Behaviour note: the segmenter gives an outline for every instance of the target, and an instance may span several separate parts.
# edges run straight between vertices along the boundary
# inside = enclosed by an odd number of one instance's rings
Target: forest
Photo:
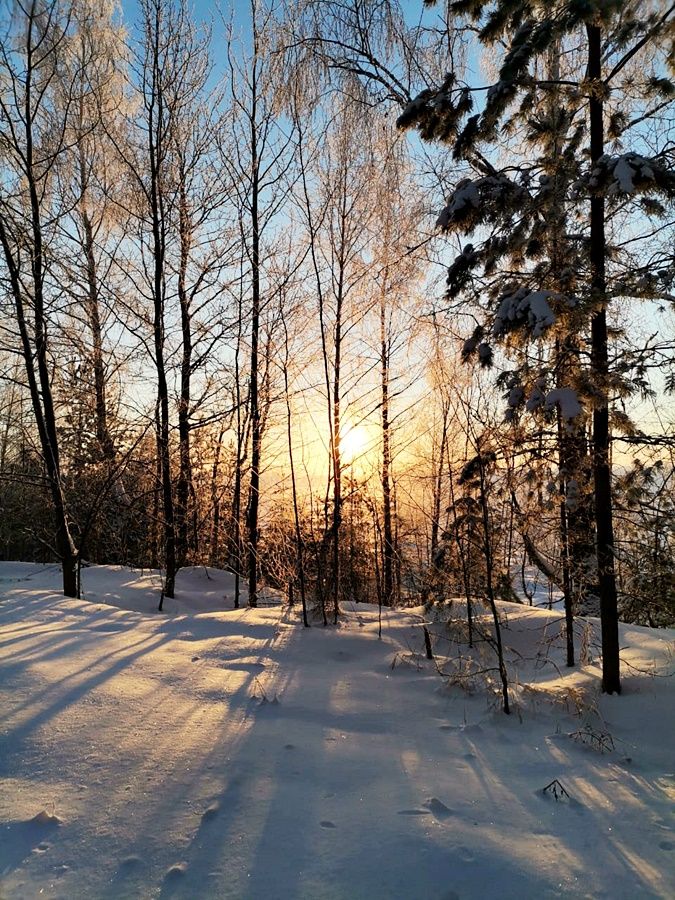
[[[2,292],[0,352],[0,552],[5,559],[62,562],[64,594],[78,597],[81,564],[108,563],[163,569],[163,596],[172,597],[179,568],[207,564],[237,575],[236,602],[255,607],[262,584],[283,591],[328,622],[336,621],[342,597],[390,606],[460,595],[481,601],[527,596],[526,567],[563,596],[570,623],[575,612],[602,612],[607,691],[618,690],[617,619],[655,626],[675,623],[673,416],[674,140],[673,9],[661,3],[564,3],[545,16],[538,4],[478,3],[303,2],[221,9],[207,20],[183,1],[142,0],[132,12],[109,0],[16,2],[5,7],[2,42],[0,241]]]

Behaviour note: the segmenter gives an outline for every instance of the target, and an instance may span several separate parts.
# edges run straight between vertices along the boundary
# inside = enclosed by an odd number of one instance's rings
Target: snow
[[[496,314],[492,332],[497,336],[502,334],[515,324],[526,323],[535,338],[541,337],[547,328],[555,324],[556,318],[549,302],[552,299],[559,299],[559,295],[547,290],[531,291],[523,287],[506,296],[502,299]]]
[[[312,898],[417,898],[672,897],[675,887],[673,679],[664,677],[672,668],[674,631],[621,626],[624,695],[610,698],[599,694],[597,621],[576,623],[585,665],[565,670],[560,612],[503,603],[514,714],[506,718],[484,677],[460,671],[459,625],[433,624],[436,663],[423,658],[422,610],[384,612],[382,641],[377,638],[377,609],[347,603],[341,627],[302,629],[297,611],[279,605],[234,611],[227,573],[194,569],[178,574],[177,599],[168,614],[157,614],[158,576],[114,567],[89,568],[82,574],[87,601],[62,598],[57,568],[0,562],[0,896],[10,898]],[[557,779],[570,796],[557,800],[542,789]],[[452,609],[461,621],[464,607],[456,601]]]
[[[463,213],[467,208],[476,209],[480,206],[480,197],[476,183],[469,179],[463,179],[458,183],[456,188],[443,209],[437,218],[436,227],[443,229],[447,229],[450,223],[454,221],[455,217]]]
[[[603,154],[593,165],[587,176],[575,184],[576,191],[583,191],[586,186],[595,192],[602,191],[609,197],[617,195],[629,195],[641,192],[656,190],[672,191],[674,180],[658,159],[651,159],[632,151],[616,156]]]
[[[398,127],[404,127],[409,121],[415,121],[417,117],[427,106],[432,97],[432,92],[426,89],[419,94],[407,103],[402,112],[399,119]]]
[[[153,570],[134,571],[114,566],[83,567],[81,578],[83,595],[86,599],[144,613],[154,612],[157,607],[163,580],[159,573]],[[184,613],[212,611],[233,608],[235,593],[235,577],[232,573],[204,566],[181,568],[177,578],[175,599],[165,597],[163,606],[165,613]],[[260,594],[261,606],[280,602],[279,592],[264,588]],[[242,580],[240,587],[240,604],[246,603],[246,583]],[[111,586],[118,584],[118,590]]]
[[[608,192],[609,195],[619,192],[630,194],[635,192],[639,187],[643,188],[655,182],[654,162],[634,152],[630,152],[613,158],[609,157],[603,157],[606,161],[607,166],[613,175],[614,183],[610,185]]]
[[[540,377],[536,381],[532,391],[529,396],[526,402],[526,407],[527,411],[532,412],[540,408],[545,401],[545,396],[544,392],[546,383],[546,379],[544,377]]]
[[[575,390],[571,388],[557,388],[548,392],[545,401],[545,408],[552,409],[555,405],[559,406],[561,417],[566,420],[571,420],[581,414],[582,408]]]
[[[623,156],[616,161],[613,172],[615,178],[618,183],[618,188],[625,193],[632,193],[635,189],[634,181],[635,171],[627,158]]]
[[[509,97],[512,93],[513,89],[512,82],[501,79],[489,87],[486,96],[486,105],[491,105],[501,102],[504,97]]]
[[[445,231],[451,231],[460,226],[459,230],[468,233],[483,219],[486,204],[491,204],[508,218],[508,211],[521,205],[529,203],[532,199],[527,187],[512,180],[502,172],[475,179],[465,178],[460,180],[446,200],[446,204],[437,217],[436,226]],[[476,116],[468,120],[467,129],[471,124]]]
[[[509,407],[516,408],[523,402],[524,392],[523,386],[517,383],[509,392],[507,402]]]
[[[580,499],[580,487],[579,482],[575,479],[570,479],[567,483],[565,503],[568,510],[575,511],[578,507]]]

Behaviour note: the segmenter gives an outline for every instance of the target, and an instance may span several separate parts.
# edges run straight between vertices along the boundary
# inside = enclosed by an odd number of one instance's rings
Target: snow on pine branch
[[[495,210],[500,210],[507,214],[512,210],[530,202],[531,198],[527,189],[519,185],[502,173],[482,177],[474,180],[468,178],[460,180],[446,202],[437,219],[436,225],[445,232],[460,228],[470,231],[490,215],[494,215]]]
[[[609,197],[649,192],[664,194],[668,196],[675,196],[675,174],[658,159],[645,157],[635,152],[629,152],[618,156],[603,155],[596,162],[590,172],[575,184],[575,188],[578,193],[586,189],[593,194],[602,194]]]
[[[556,388],[548,392],[545,399],[544,404],[545,409],[550,410],[558,404],[561,416],[564,420],[570,420],[575,418],[580,415],[582,411],[582,407],[575,390],[571,388],[568,387],[564,388]]]
[[[564,301],[562,295],[546,290],[531,291],[526,287],[520,287],[514,292],[503,297],[496,314],[492,330],[496,338],[519,327],[527,326],[535,338],[541,337],[548,328],[555,324],[556,315],[550,304],[551,300]]]
[[[561,417],[565,422],[569,422],[582,414],[583,408],[575,389],[568,387],[559,387],[549,390],[547,388],[547,380],[546,376],[540,376],[535,382],[529,395],[526,399],[522,385],[518,384],[511,388],[508,397],[508,407],[506,421],[512,421],[515,411],[523,402],[527,411],[533,413],[542,409],[546,412],[551,412],[556,406],[559,408]]]

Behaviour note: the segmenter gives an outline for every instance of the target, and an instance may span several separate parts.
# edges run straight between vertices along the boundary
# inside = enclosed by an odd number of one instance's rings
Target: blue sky
[[[196,18],[207,22],[219,20],[219,8],[227,19],[229,12],[233,11],[235,21],[240,21],[242,25],[246,24],[250,15],[250,3],[246,0],[238,0],[222,0],[222,2],[214,2],[214,0],[192,0],[191,5],[194,9]],[[125,19],[128,25],[132,22],[137,12],[137,0],[120,0]]]
[[[239,23],[243,26],[247,24],[250,14],[250,0],[198,0],[191,0],[197,18],[205,21],[218,20],[220,8],[227,19],[231,10],[234,15],[234,21]],[[418,21],[424,9],[422,0],[402,0],[401,4],[411,21]],[[121,0],[121,5],[126,19],[129,23],[134,17],[137,9],[137,0]],[[427,18],[438,13],[433,10],[424,11]]]

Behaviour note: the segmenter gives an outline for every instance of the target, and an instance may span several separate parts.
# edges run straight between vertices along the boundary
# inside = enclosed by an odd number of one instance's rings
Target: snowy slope
[[[505,604],[516,713],[507,718],[482,688],[451,687],[421,655],[419,617],[407,612],[385,613],[382,642],[377,639],[377,612],[368,606],[348,610],[339,629],[301,629],[296,613],[283,607],[233,611],[227,574],[189,570],[179,577],[176,603],[165,616],[155,613],[156,576],[109,567],[84,572],[85,602],[59,597],[57,569],[0,562],[0,898],[126,898],[417,898],[672,897],[675,893],[675,729],[673,709],[672,649],[675,633],[624,627],[625,695],[603,698],[594,662],[568,674],[560,665],[559,615]],[[441,668],[451,670],[457,647],[443,625],[437,625],[435,643]],[[558,801],[540,790],[557,778],[571,795]],[[593,657],[595,636],[587,631],[585,658]],[[601,738],[608,746],[602,754],[591,745]]]

